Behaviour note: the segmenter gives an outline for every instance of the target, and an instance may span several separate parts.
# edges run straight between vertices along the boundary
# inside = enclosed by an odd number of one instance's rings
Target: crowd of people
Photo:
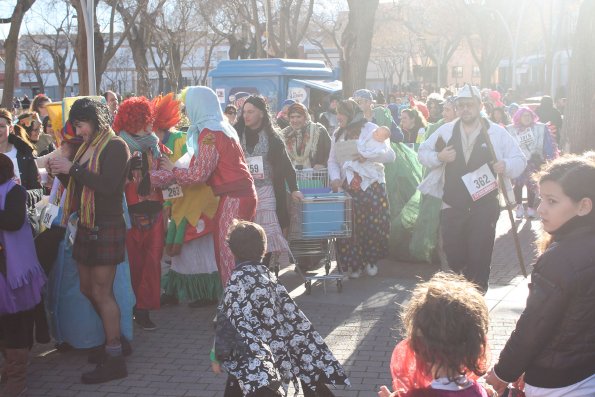
[[[512,384],[530,396],[586,396],[595,394],[594,299],[595,269],[592,264],[595,231],[595,155],[561,156],[558,147],[562,121],[548,96],[537,109],[514,103],[504,105],[498,92],[466,85],[455,92],[433,93],[424,98],[385,96],[362,88],[348,98],[330,95],[328,109],[318,115],[299,102],[287,99],[276,116],[263,96],[238,93],[223,107],[214,90],[203,86],[186,87],[177,97],[172,93],[151,99],[133,96],[123,100],[111,90],[100,97],[65,98],[57,104],[42,94],[35,97],[27,110],[15,114],[0,108],[0,345],[4,359],[1,376],[5,396],[24,396],[29,352],[35,341],[48,344],[52,337],[60,349],[93,348],[88,360],[97,367],[81,376],[83,384],[103,383],[128,376],[125,357],[131,354],[132,323],[146,331],[157,329],[150,312],[186,301],[191,308],[218,305],[211,361],[214,372],[228,373],[225,396],[278,396],[291,382],[307,396],[333,396],[327,385],[350,385],[346,372],[273,272],[291,256],[289,230],[297,204],[305,198],[299,186],[300,171],[328,172],[328,191],[345,193],[352,199],[352,236],[335,240],[337,265],[347,279],[377,276],[379,262],[387,257],[420,262],[443,262],[450,271],[418,285],[403,311],[404,339],[394,349],[390,369],[394,384],[382,387],[378,396],[498,396]],[[541,219],[543,229],[526,308],[495,366],[488,367],[488,310],[483,295],[487,292],[501,196],[516,204],[517,218]],[[302,270],[316,270],[317,261],[309,261]],[[162,263],[170,265],[162,275]]]

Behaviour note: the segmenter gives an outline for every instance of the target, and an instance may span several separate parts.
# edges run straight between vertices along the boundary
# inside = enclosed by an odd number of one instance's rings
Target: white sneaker
[[[349,274],[349,278],[352,279],[357,279],[361,277],[361,271],[359,270],[355,270],[357,271],[351,271]]]
[[[518,219],[522,219],[524,216],[524,208],[522,204],[519,204],[516,209],[516,218]]]
[[[535,209],[530,207],[527,210],[527,217],[533,219],[537,218],[537,214]]]
[[[368,275],[372,277],[377,275],[378,273],[378,267],[374,264],[368,264],[366,267],[366,271]]]

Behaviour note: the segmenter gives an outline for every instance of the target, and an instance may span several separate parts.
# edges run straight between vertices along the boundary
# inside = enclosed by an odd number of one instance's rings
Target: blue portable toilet
[[[309,107],[311,101],[341,91],[342,87],[341,81],[335,80],[333,71],[321,61],[316,60],[286,59],[273,58],[269,59],[231,60],[222,61],[209,74],[211,81],[211,86],[218,96],[222,107],[235,101],[235,93],[244,92],[261,95],[266,98],[272,112],[277,112],[285,99],[293,99],[300,102]]]

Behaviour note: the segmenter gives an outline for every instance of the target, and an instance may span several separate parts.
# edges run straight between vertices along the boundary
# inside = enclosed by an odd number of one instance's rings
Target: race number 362
[[[493,191],[497,189],[497,180],[488,165],[484,164],[483,166],[474,171],[462,176],[462,179],[472,199],[476,201]]]
[[[484,174],[473,180],[473,182],[475,185],[476,189],[480,189],[486,186],[490,183],[490,178],[489,176]]]
[[[167,199],[171,199],[178,198],[183,196],[182,187],[178,184],[174,184],[169,186],[162,190],[163,198],[167,200]]]

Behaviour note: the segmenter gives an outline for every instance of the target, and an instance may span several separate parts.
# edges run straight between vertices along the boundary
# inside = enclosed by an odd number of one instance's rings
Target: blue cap
[[[296,103],[296,101],[292,99],[287,99],[282,103],[282,107],[289,106],[290,106]]]
[[[358,89],[360,90],[356,90],[353,95],[353,98],[361,98],[366,100],[373,101],[374,99],[374,97],[371,91],[366,89]]]

